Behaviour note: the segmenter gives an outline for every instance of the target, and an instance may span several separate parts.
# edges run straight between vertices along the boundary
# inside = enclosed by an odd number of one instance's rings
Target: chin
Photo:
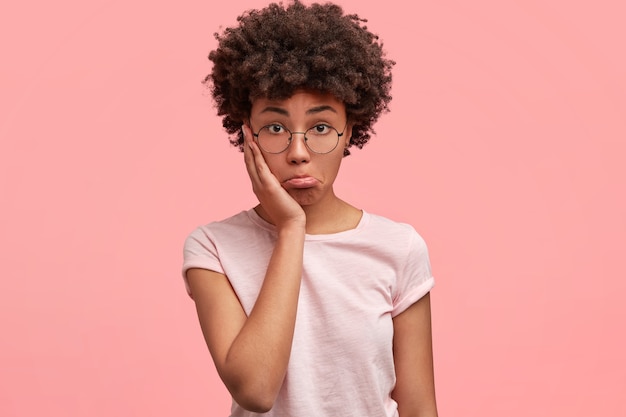
[[[294,189],[289,191],[289,194],[302,206],[307,206],[312,205],[316,203],[320,200],[320,196],[319,191],[312,188],[306,189]]]

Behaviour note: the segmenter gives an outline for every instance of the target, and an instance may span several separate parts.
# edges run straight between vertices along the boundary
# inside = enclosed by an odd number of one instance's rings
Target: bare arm
[[[394,329],[394,338],[393,342],[394,358],[397,380],[392,396],[397,403],[400,417],[437,417],[434,381],[430,304],[430,295],[427,294],[393,319]]]
[[[259,295],[249,317],[246,316],[227,278],[222,274],[200,269],[191,269],[186,273],[197,310],[204,336],[220,376],[236,402],[246,409],[257,412],[265,412],[271,408],[284,379],[291,350],[301,278],[306,219],[301,207],[289,196],[269,170],[256,144],[247,140],[244,156],[254,191],[266,212],[271,216],[277,230],[277,239]]]

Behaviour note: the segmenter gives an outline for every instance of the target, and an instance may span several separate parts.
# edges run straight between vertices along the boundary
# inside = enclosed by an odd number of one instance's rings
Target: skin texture
[[[245,139],[244,158],[253,190],[259,201],[256,211],[262,218],[276,226],[278,237],[258,298],[249,316],[245,314],[225,275],[201,269],[189,269],[187,276],[205,339],[221,378],[237,403],[250,411],[265,412],[271,408],[283,382],[291,350],[301,278],[305,234],[335,233],[356,227],[363,212],[336,197],[333,187],[343,156],[343,149],[348,143],[352,126],[347,120],[345,105],[333,96],[308,90],[299,90],[291,97],[283,100],[257,99],[252,103],[250,121],[241,128]],[[394,357],[398,383],[392,395],[399,405],[400,416],[436,416],[432,358],[430,316],[430,299],[428,294],[394,319]],[[293,131],[302,132],[319,123],[324,123],[337,127],[346,126],[346,134],[340,138],[340,146],[328,154],[314,154],[306,147],[302,134],[296,134],[287,150],[279,154],[263,153],[253,139],[253,132],[270,123],[278,123]],[[311,179],[309,188],[297,188],[288,180],[305,175]]]
[[[262,153],[263,158],[271,172],[286,191],[302,208],[306,214],[306,229],[309,234],[331,233],[356,227],[361,215],[360,211],[342,201],[335,195],[333,186],[343,158],[343,149],[349,142],[351,129],[346,120],[345,105],[329,94],[321,94],[299,90],[288,100],[257,99],[252,106],[250,124],[243,127],[246,137],[251,138],[253,132],[267,124],[278,123],[294,131],[302,132],[319,123],[326,123],[340,130],[346,125],[345,131],[337,147],[329,154],[314,154],[305,145],[303,135],[296,134],[287,150],[279,154]],[[289,179],[303,175],[313,177],[317,183],[311,188],[295,188],[288,183]],[[282,220],[274,218],[272,213],[265,209],[268,204],[262,201],[257,211],[261,217],[273,224]]]
[[[437,416],[437,410],[435,397],[430,304],[430,293],[426,295],[393,319],[394,327],[394,360],[397,382],[391,397],[398,403],[398,409],[400,417],[421,416]]]

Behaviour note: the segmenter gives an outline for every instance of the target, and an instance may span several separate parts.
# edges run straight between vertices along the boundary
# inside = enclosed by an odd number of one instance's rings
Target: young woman
[[[207,80],[232,143],[242,151],[258,206],[194,230],[185,242],[183,274],[196,307],[203,333],[218,372],[232,396],[232,416],[333,416],[385,417],[436,416],[432,358],[429,290],[434,284],[425,243],[412,227],[358,209],[334,195],[333,184],[342,160],[353,146],[360,148],[369,140],[372,126],[388,105],[393,61],[386,59],[378,38],[366,29],[357,15],[344,15],[341,7],[331,4],[306,6],[297,1],[287,6],[272,4],[261,10],[248,11],[238,19],[238,25],[217,36],[219,47],[209,55],[214,67]]]

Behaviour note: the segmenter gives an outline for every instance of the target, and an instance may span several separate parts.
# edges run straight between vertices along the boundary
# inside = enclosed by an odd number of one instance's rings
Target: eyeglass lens
[[[303,134],[300,132],[293,133],[286,128],[280,125],[269,125],[263,127],[257,135],[259,146],[265,151],[271,153],[280,153],[284,151],[289,147],[293,134]],[[305,143],[310,150],[316,153],[328,153],[335,149],[338,143],[339,137],[338,131],[334,128],[328,125],[320,124],[309,129],[304,133]]]

